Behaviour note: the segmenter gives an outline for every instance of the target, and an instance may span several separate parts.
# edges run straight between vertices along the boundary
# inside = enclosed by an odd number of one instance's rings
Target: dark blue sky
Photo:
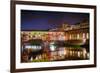
[[[67,12],[52,12],[48,11],[50,12],[46,11],[35,11],[31,10],[33,11],[29,10],[21,10],[21,28],[22,32],[24,30],[48,30],[53,28],[62,27],[60,26],[64,23],[67,23],[71,25],[73,25],[82,21],[85,19],[89,19],[89,14],[87,13],[73,13],[69,12],[71,13]]]

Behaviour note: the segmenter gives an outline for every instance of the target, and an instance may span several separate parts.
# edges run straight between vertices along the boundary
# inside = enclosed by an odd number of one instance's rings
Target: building
[[[74,25],[64,24],[58,28],[52,29],[48,31],[22,31],[21,34],[22,45],[23,47],[23,43],[28,41],[31,40],[34,42],[34,38],[36,41],[36,39],[40,39],[43,43],[43,48],[41,49],[43,49],[42,53],[37,55],[36,58],[32,59],[33,60],[37,60],[35,61],[39,60],[46,61],[44,60],[48,61],[52,61],[65,60],[80,60],[89,59],[89,22],[87,21],[83,21],[79,23]],[[27,57],[26,55],[24,58],[24,60],[26,56],[27,59]]]

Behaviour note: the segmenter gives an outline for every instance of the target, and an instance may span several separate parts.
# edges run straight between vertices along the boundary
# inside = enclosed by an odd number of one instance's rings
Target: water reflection
[[[40,42],[38,39],[37,43],[36,43],[36,39],[35,42],[36,44],[33,43],[34,44],[30,44],[26,42],[25,44],[24,42],[23,48],[24,50],[22,52],[22,59],[21,57],[23,63],[24,62],[43,62],[54,61],[58,61],[73,60],[84,60],[89,59],[89,52],[86,50],[89,49],[84,47],[87,45],[80,46],[72,45],[68,45],[68,43],[65,43],[68,41],[44,41]]]

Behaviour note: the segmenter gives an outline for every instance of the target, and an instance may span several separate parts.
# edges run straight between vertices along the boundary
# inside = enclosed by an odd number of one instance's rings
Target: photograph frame
[[[10,71],[13,73],[14,72],[22,72],[33,71],[37,71],[52,70],[67,69],[83,68],[85,68],[96,67],[96,10],[96,6],[92,5],[88,5],[74,4],[66,4],[56,3],[52,3],[38,2],[24,1],[11,1],[11,31],[10,29],[11,33],[11,39],[10,37],[11,41],[11,57],[10,55],[11,59],[10,63],[11,61],[10,69],[11,67]],[[93,29],[94,33],[93,32],[94,36],[94,39],[93,37],[94,41],[93,44],[94,42],[94,47],[92,48],[95,48],[93,51],[94,51],[94,63],[93,64],[83,65],[68,66],[59,66],[55,67],[57,66],[53,67],[47,67],[33,68],[29,68],[17,69],[16,66],[16,41],[17,41],[15,37],[16,37],[16,30],[17,32],[16,27],[16,5],[19,5],[17,4],[24,5],[35,5],[39,6],[37,5],[42,6],[46,6],[59,7],[57,8],[62,7],[67,7],[78,8],[93,9],[94,11],[94,17],[93,15],[94,19],[94,24],[93,22],[94,26],[94,31]]]

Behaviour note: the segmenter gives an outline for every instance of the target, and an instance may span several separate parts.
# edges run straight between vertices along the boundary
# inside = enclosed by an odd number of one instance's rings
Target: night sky
[[[64,12],[58,12],[44,11],[40,11],[26,10],[21,10],[21,28],[22,32],[24,30],[47,30],[57,28],[57,27],[61,27],[62,24],[66,23],[72,25],[74,25],[86,19],[89,19],[89,14],[87,13],[78,13]]]

